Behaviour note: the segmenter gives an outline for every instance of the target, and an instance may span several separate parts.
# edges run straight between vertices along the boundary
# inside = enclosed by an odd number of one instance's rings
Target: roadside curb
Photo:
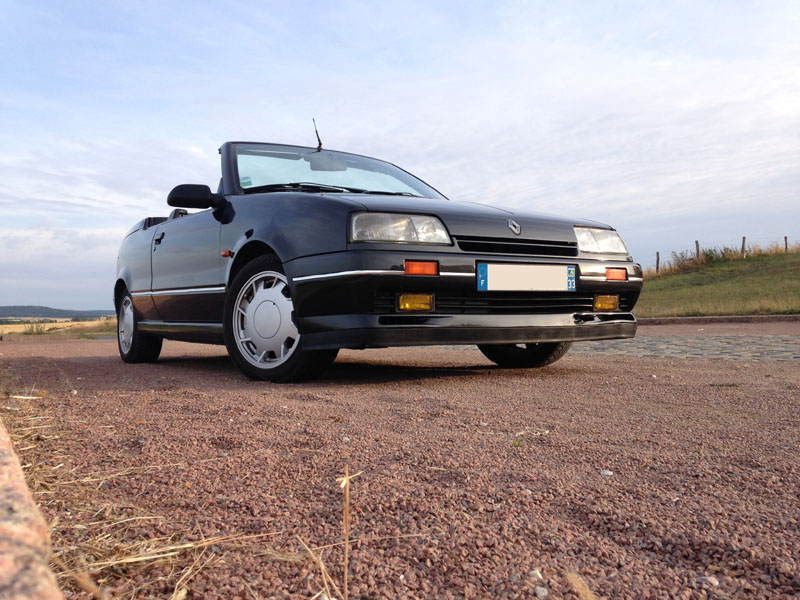
[[[48,567],[51,548],[47,525],[36,504],[27,484],[9,435],[4,425],[0,419],[0,600],[63,600],[64,594],[59,590],[54,576]]]
[[[800,314],[788,314],[784,315],[740,315],[718,316],[678,317],[669,317],[637,318],[639,325],[662,325],[685,324],[739,323],[756,323],[779,322],[789,322],[800,321]]]

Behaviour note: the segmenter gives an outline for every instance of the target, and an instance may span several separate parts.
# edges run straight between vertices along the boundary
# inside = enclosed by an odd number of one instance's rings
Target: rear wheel
[[[138,330],[138,325],[130,293],[125,290],[119,304],[117,313],[118,347],[122,360],[128,363],[155,362],[158,358],[162,347],[163,339],[157,336],[153,336],[142,333]]]
[[[275,256],[261,256],[246,264],[234,279],[229,291],[224,313],[224,332],[227,349],[236,366],[249,378],[282,382],[296,381],[310,378],[319,374],[333,362],[339,350],[307,351],[300,348],[301,337],[293,320],[293,304],[287,279],[283,272],[280,261]]]
[[[573,342],[554,342],[552,343],[505,344],[490,344],[478,345],[479,350],[490,360],[502,367],[509,368],[538,368],[552,364],[564,356],[571,346]]]

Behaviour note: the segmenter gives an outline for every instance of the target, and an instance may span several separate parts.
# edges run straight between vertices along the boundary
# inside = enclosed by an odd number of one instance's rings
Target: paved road
[[[575,343],[571,353],[609,353],[633,356],[682,358],[699,358],[732,360],[781,361],[800,362],[800,328],[796,322],[770,325],[744,324],[716,324],[697,327],[685,326],[641,326],[635,339]]]

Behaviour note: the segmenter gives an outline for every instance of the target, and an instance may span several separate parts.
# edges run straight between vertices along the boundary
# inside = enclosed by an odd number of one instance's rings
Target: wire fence
[[[655,267],[645,269],[645,277],[654,277],[690,271],[701,265],[720,260],[745,259],[758,256],[796,253],[800,252],[800,243],[790,243],[788,236],[783,236],[783,243],[765,238],[769,242],[755,243],[751,240],[749,244],[747,236],[742,236],[741,244],[731,245],[705,245],[696,239],[694,243],[694,251],[686,250],[678,252],[671,252],[670,257],[662,263],[661,253],[656,251]]]

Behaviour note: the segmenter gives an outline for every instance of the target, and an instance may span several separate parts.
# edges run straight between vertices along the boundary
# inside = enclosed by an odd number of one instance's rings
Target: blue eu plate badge
[[[484,291],[488,290],[488,265],[485,263],[480,263],[477,265],[477,269],[478,291]]]

